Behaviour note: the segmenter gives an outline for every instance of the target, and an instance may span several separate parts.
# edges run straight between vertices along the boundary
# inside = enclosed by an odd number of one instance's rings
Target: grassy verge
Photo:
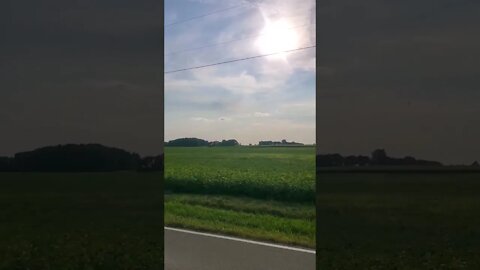
[[[333,174],[323,173],[318,176],[317,205],[318,224],[317,261],[318,269],[480,269],[480,212],[480,174]]]
[[[163,261],[163,244],[161,187],[162,175],[154,173],[126,173],[0,173],[0,269],[64,269],[68,270],[87,269],[162,269]]]
[[[286,244],[315,247],[315,205],[258,200],[246,198],[222,196],[188,195],[167,195],[165,199],[165,225],[231,235],[252,239],[263,240]]]

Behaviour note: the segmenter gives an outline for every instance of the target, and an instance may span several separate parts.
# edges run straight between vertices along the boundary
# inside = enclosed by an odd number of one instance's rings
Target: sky
[[[44,0],[17,0],[0,2],[0,156],[10,156],[17,152],[31,150],[42,146],[69,143],[100,143],[147,155],[157,154],[162,151],[163,137],[163,67],[162,1],[154,0],[129,1],[125,0]]]
[[[333,1],[318,1],[317,25],[318,45],[318,64],[317,71],[319,84],[317,95],[317,153],[370,154],[374,149],[384,148],[388,155],[399,157],[409,155],[419,158],[441,161],[446,164],[470,164],[475,160],[480,160],[480,34],[480,0],[405,0],[401,1],[381,0],[337,0]]]
[[[317,1],[317,22],[312,9],[315,1],[259,1],[165,0],[165,23],[170,23],[244,3],[245,5],[212,15],[167,27],[164,40],[162,34],[162,2],[155,0],[83,0],[18,0],[0,2],[0,157],[46,145],[95,142],[119,147],[145,155],[161,152],[163,140],[192,136],[212,140],[235,138],[244,144],[267,140],[292,140],[307,143],[316,142],[320,153],[368,154],[377,148],[384,148],[390,156],[407,156],[441,161],[447,164],[470,163],[480,159],[480,39],[480,2],[475,0],[353,0]],[[262,54],[267,51],[254,36],[264,34],[265,22],[283,20],[295,27],[299,47],[314,41],[317,35],[318,59],[314,50],[306,50],[277,57],[267,57],[178,73],[164,74],[161,69],[172,70]],[[178,53],[183,50],[220,42],[224,45]],[[163,80],[165,80],[165,134],[163,128]],[[272,45],[288,45],[287,41]]]
[[[311,144],[315,142],[315,48],[289,53],[174,73],[165,74],[165,141],[186,137],[195,137],[209,140],[236,139],[242,144],[256,144],[262,140],[286,140]],[[165,71],[169,71],[294,49],[315,45],[315,1],[274,0],[246,1],[199,0],[165,0]],[[191,20],[187,19],[214,12],[213,14]]]

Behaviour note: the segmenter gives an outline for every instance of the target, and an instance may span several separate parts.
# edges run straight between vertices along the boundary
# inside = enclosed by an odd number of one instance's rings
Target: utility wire
[[[212,47],[229,43],[237,41],[246,40],[265,35],[267,34],[257,34],[255,35],[251,35],[244,37],[236,39],[228,40],[223,42],[206,44],[202,46],[190,48],[183,49],[171,52],[166,53],[165,56],[177,54],[185,52],[197,50]],[[288,29],[294,29],[309,26],[315,23],[316,22],[312,22],[305,24],[301,25],[297,25],[292,27],[285,28]],[[284,16],[281,18],[285,18],[298,17],[304,15],[302,14],[297,14],[299,15],[288,16]],[[307,9],[312,11],[312,8]],[[310,18],[309,21],[311,21]]]
[[[238,59],[220,62],[204,65],[186,68],[185,68],[174,70],[164,72],[164,74],[168,74],[173,73],[190,70],[203,68],[208,67],[225,64],[235,62],[243,61],[258,58],[274,55],[289,52],[299,51],[316,47],[315,45],[313,46],[304,47],[290,50],[283,51],[267,54],[254,56]]]
[[[243,40],[247,40],[266,35],[268,34],[258,34],[256,35],[252,35],[241,38],[229,40],[227,41],[217,43],[207,44],[206,45],[197,47],[180,50],[171,52],[165,54],[166,56],[183,53],[186,52],[198,50],[206,48],[213,47],[230,43]],[[293,29],[309,26],[315,23],[307,23],[309,24],[305,24],[287,28],[288,30]]]
[[[214,14],[219,13],[230,10],[235,9],[240,7],[245,6],[245,2],[241,4],[237,5],[226,8],[213,11],[212,12],[196,16],[186,19],[173,22],[165,25],[164,28],[169,27],[183,23],[197,19],[209,16]]]

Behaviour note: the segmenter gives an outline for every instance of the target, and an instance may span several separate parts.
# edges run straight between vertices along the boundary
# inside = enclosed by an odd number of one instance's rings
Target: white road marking
[[[184,229],[180,229],[171,227],[164,227],[165,230],[169,230],[174,231],[186,233],[197,235],[217,238],[241,242],[253,244],[265,246],[277,248],[301,252],[313,254],[317,254],[315,250],[300,248],[292,247],[288,246],[269,243],[251,240],[244,239],[240,238],[221,235],[214,234],[210,233],[198,232]]]

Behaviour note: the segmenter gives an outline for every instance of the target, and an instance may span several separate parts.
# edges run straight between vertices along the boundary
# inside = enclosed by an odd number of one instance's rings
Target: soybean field
[[[234,147],[165,147],[165,225],[170,226],[192,229],[236,236],[313,248],[315,244],[315,152],[314,146],[304,147],[277,147],[238,146]]]

